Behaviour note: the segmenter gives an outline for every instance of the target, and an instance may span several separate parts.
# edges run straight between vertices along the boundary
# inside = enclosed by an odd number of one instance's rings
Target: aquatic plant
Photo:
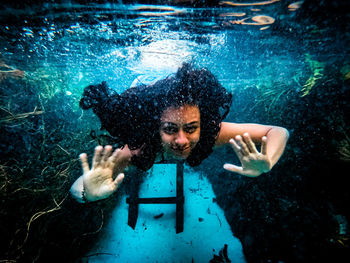
[[[37,110],[37,108],[36,106],[32,112],[30,112],[15,114],[13,113],[9,110],[2,107],[0,107],[0,111],[1,110],[9,114],[7,115],[9,116],[0,119],[0,123],[4,122],[9,123],[9,122],[17,120],[22,119],[35,115],[39,115],[43,113],[43,111],[41,110]]]
[[[339,156],[340,160],[347,162],[350,162],[350,137],[346,134],[345,133],[345,138],[339,142],[338,151]]]
[[[350,78],[350,65],[344,65],[341,69],[341,74],[343,75],[343,79],[345,80],[349,80]]]
[[[306,57],[305,60],[306,62],[309,66],[311,71],[311,75],[310,76],[307,80],[305,84],[303,86],[301,90],[302,93],[301,97],[308,95],[311,90],[316,84],[323,76],[323,72],[324,70],[325,64],[316,60],[313,60],[310,54],[306,54],[305,57]]]
[[[256,100],[252,109],[261,108],[266,112],[268,116],[275,119],[281,117],[291,110],[288,105],[290,103],[300,101],[300,97],[308,95],[313,87],[323,84],[324,83],[320,81],[323,76],[325,65],[313,59],[308,53],[304,58],[297,58],[293,61],[281,61],[263,64],[256,68],[256,72],[258,77],[255,84],[245,89],[255,88]]]
[[[71,184],[80,173],[80,167],[78,159],[79,153],[95,146],[98,138],[92,139],[90,133],[92,126],[85,121],[78,107],[74,97],[60,91],[51,92],[45,88],[37,75],[37,82],[30,78],[7,78],[2,80],[0,91],[0,149],[2,156],[0,163],[0,223],[7,228],[0,227],[0,261],[11,262],[22,262],[41,261],[51,255],[67,262],[71,260],[84,244],[84,241],[94,235],[85,233],[97,233],[103,223],[103,212],[100,206],[90,209],[81,210],[75,203],[70,201],[69,190]],[[76,225],[83,218],[87,220],[89,216],[93,221],[93,227]],[[78,219],[75,211],[79,211],[84,214]]]
[[[291,83],[286,82],[282,82],[278,80],[270,79],[265,79],[265,80],[255,85],[255,87],[258,91],[258,95],[255,101],[255,103],[252,109],[259,107],[263,107],[265,110],[268,116],[273,116],[275,117],[282,116],[284,111],[286,101],[296,92],[295,86]]]

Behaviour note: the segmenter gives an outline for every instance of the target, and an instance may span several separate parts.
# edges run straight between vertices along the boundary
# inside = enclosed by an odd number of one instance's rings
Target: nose
[[[184,146],[188,143],[188,139],[186,135],[181,128],[180,131],[179,131],[175,140],[175,143],[180,146]]]

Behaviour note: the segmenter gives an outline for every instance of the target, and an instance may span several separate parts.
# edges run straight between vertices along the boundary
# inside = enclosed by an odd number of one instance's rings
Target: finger
[[[239,158],[243,156],[241,151],[241,147],[238,145],[234,139],[230,139],[230,141],[229,141],[232,147]]]
[[[88,173],[90,171],[88,162],[87,161],[87,154],[85,153],[83,153],[79,155],[83,171],[84,174]]]
[[[250,136],[249,133],[244,133],[243,137],[246,144],[251,154],[252,153],[258,153],[258,152],[255,145]]]
[[[242,155],[249,155],[249,153],[250,153],[248,148],[246,144],[246,143],[243,142],[242,136],[238,135],[235,138],[236,141],[239,146],[240,146]]]
[[[224,164],[223,168],[229,171],[234,172],[241,174],[242,174],[243,168],[235,165],[229,164]]]
[[[122,173],[118,174],[118,175],[114,181],[114,184],[116,188],[121,184],[125,176],[124,177],[124,173]]]
[[[97,167],[99,164],[100,166],[100,164],[102,157],[102,153],[103,147],[101,146],[97,146],[95,149],[95,151],[93,159],[93,167]]]
[[[106,163],[109,157],[111,156],[112,152],[112,147],[111,145],[107,145],[107,147],[106,145],[103,151],[102,158],[102,162],[105,163]]]
[[[262,137],[261,150],[261,154],[266,155],[267,151],[267,137],[265,136]]]
[[[234,165],[230,164],[226,164],[222,167],[225,169],[229,171],[237,173],[241,175],[243,175],[249,177],[256,177],[260,175],[253,172],[254,171],[245,170],[241,167]]]
[[[111,168],[112,168],[112,170],[117,162],[118,156],[121,150],[119,147],[118,149],[116,149],[113,153],[108,159],[108,161],[107,165]]]

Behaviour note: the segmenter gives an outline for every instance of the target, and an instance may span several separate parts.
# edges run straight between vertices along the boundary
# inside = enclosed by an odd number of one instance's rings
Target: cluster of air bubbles
[[[83,32],[83,29],[81,28],[79,23],[76,23],[76,24],[69,26],[66,30],[65,28],[65,32],[69,33],[70,34],[74,34],[78,33]]]
[[[23,32],[21,35],[25,38],[28,37],[32,38],[34,37],[33,32],[30,28],[26,27],[24,27],[22,28]]]
[[[58,27],[53,23],[49,22],[50,21],[46,18],[45,17],[43,24],[44,24],[38,32],[39,41],[40,40],[53,41],[57,35],[62,35],[62,31],[56,28]]]
[[[209,37],[209,42],[212,47],[217,46],[224,46],[226,42],[227,35],[226,33],[223,33],[219,34],[210,34]]]
[[[107,24],[103,22],[101,22],[97,25],[97,29],[99,33],[100,37],[102,37],[107,40],[111,39],[113,35],[113,32],[111,28],[111,22],[110,22]]]

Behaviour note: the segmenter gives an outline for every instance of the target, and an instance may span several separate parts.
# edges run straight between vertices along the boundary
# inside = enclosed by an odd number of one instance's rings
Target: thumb
[[[235,165],[229,164],[225,164],[223,168],[229,171],[238,173],[239,174],[249,177],[256,177],[260,175],[262,173],[257,172],[253,170],[244,170],[243,167],[240,167]]]
[[[229,171],[234,172],[241,174],[243,174],[242,171],[243,173],[243,168],[235,165],[230,164],[226,164],[222,167],[225,169]]]

